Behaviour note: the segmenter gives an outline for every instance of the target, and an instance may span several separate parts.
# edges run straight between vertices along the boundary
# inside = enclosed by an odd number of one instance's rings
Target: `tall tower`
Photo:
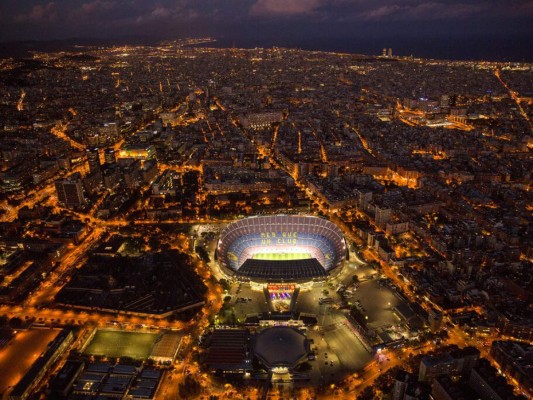
[[[416,381],[413,375],[405,371],[401,370],[396,374],[392,394],[392,400],[405,400],[405,394],[410,384]]]
[[[387,49],[385,48],[383,48],[382,52],[382,56],[385,57],[387,56]]]
[[[429,321],[430,328],[432,332],[437,332],[441,329],[442,321],[443,317],[441,313],[436,310],[432,308],[429,312],[428,323]]]
[[[89,166],[90,174],[92,175],[96,173],[101,171],[100,167],[100,163],[99,154],[98,148],[94,147],[92,148],[88,148],[86,151]]]
[[[116,162],[116,157],[115,150],[112,148],[106,148],[104,152],[105,163],[108,164],[115,164]]]
[[[385,206],[386,207],[380,207],[376,205],[375,208],[375,222],[377,226],[383,229],[384,229],[387,223],[391,220],[392,214],[392,210],[389,208]]]
[[[388,57],[391,58],[393,57],[392,48],[389,48],[388,51]]]

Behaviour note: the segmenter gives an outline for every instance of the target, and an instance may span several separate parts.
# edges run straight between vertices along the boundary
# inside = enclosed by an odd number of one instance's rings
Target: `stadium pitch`
[[[160,334],[148,333],[101,330],[97,330],[95,335],[84,351],[84,354],[95,355],[103,355],[109,357],[129,357],[135,359],[145,359],[149,356],[153,346]]]
[[[254,254],[252,258],[256,260],[282,261],[291,260],[298,260],[309,259],[313,256],[309,253],[304,253],[298,252],[292,253],[283,253],[270,252],[266,253],[258,253]]]

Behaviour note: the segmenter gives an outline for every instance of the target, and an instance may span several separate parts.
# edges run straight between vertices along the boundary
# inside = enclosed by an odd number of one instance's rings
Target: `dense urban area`
[[[214,48],[210,38],[165,41],[156,46],[80,47],[62,52],[34,52],[27,58],[0,58],[0,394],[5,399],[380,399],[525,399],[533,397],[533,135],[533,79],[532,64],[431,60],[396,56],[390,48],[375,56],[318,52],[279,48],[262,49]],[[339,262],[327,271],[302,249],[286,250],[305,239],[309,223],[343,235],[316,245],[343,248],[335,255],[324,252],[322,263]],[[231,252],[220,254],[224,238],[239,230],[257,237],[262,248],[247,262],[247,275],[229,266],[237,257]],[[276,244],[285,246],[275,262],[269,253]],[[269,275],[271,266],[282,265],[277,276]]]

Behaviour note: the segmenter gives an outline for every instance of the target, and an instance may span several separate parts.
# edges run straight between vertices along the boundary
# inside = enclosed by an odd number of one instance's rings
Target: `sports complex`
[[[90,335],[82,349],[82,353],[86,355],[97,356],[101,356],[109,358],[118,358],[125,357],[137,360],[152,359],[153,361],[170,363],[173,362],[180,346],[182,334],[175,332],[160,332],[156,333],[140,331],[127,331],[120,329],[112,328],[114,329],[94,329]]]
[[[146,359],[150,354],[151,350],[159,335],[154,333],[131,332],[115,330],[95,330],[84,351],[85,354],[96,355],[111,357],[129,357],[135,359]]]
[[[334,374],[342,375],[360,369],[372,356],[365,339],[354,329],[347,306],[347,301],[342,301],[340,292],[348,288],[355,291],[353,275],[362,275],[355,262],[349,261],[349,249],[342,230],[334,223],[326,219],[310,215],[263,215],[242,219],[229,224],[221,231],[215,249],[216,271],[231,283],[224,296],[224,305],[215,320],[215,329],[207,340],[208,354],[205,362],[211,373],[240,374],[280,385],[307,385],[310,380],[315,384],[323,384],[333,379]],[[248,327],[255,327],[251,332]]]
[[[325,219],[313,216],[299,215],[274,215],[250,217],[230,224],[221,233],[217,247],[217,257],[221,266],[232,272],[239,279],[266,283],[300,282],[323,280],[348,257],[346,242],[342,231],[333,223]]]

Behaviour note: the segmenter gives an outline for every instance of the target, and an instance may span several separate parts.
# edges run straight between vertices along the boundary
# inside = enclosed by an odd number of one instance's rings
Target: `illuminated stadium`
[[[218,243],[217,256],[222,266],[234,271],[238,277],[271,282],[298,281],[325,278],[330,271],[341,265],[347,254],[345,239],[340,229],[333,223],[325,219],[312,216],[292,215],[277,215],[251,217],[232,223],[222,232]]]

